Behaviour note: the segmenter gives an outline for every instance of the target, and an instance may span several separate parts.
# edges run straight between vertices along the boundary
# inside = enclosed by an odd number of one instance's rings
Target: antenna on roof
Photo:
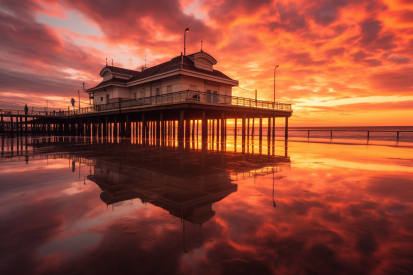
[[[107,65],[107,57],[106,59],[106,67]]]
[[[202,48],[203,42],[202,40],[201,42],[201,52],[203,52]]]
[[[113,58],[112,60],[112,68],[113,66]]]
[[[146,48],[145,50],[145,64],[143,68],[142,66],[142,70],[143,72],[146,68],[147,70],[146,63]]]
[[[183,55],[181,51],[181,68],[182,70],[183,62]]]

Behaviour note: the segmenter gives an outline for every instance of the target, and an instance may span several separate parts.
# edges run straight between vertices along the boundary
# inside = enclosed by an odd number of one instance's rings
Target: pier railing
[[[53,116],[53,114],[58,115],[56,114],[60,112],[52,111],[38,111],[28,110],[27,115],[30,116],[44,116],[48,115]],[[0,109],[0,110],[0,115],[25,115],[25,111],[23,110],[2,109]]]
[[[290,112],[292,111],[291,104],[280,103],[276,102],[266,101],[234,96],[230,96],[196,91],[188,90],[177,92],[147,97],[120,101],[119,102],[97,105],[90,107],[61,112],[57,114],[63,116],[95,112],[128,108],[136,108],[160,105],[165,105],[183,103],[197,103],[210,105],[227,106],[239,106],[255,108],[266,109]]]
[[[175,104],[184,103],[196,103],[220,106],[239,106],[253,108],[265,109],[290,112],[292,111],[291,104],[280,103],[276,102],[259,100],[248,98],[209,93],[197,91],[188,90],[178,92],[158,95],[142,98],[122,100],[117,102],[92,106],[73,110],[63,111],[39,111],[27,110],[27,116],[43,116],[60,117],[104,111],[132,108],[142,108],[150,106]],[[25,115],[25,110],[0,109],[0,115],[11,116],[16,115],[18,116]]]

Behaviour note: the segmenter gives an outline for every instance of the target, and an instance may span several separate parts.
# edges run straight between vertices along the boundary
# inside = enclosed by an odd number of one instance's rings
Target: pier
[[[275,126],[276,118],[284,119],[285,127],[284,137],[288,140],[288,119],[292,114],[291,104],[287,104],[219,94],[213,94],[197,91],[188,90],[179,92],[128,100],[121,100],[117,102],[76,109],[67,111],[37,112],[26,110],[0,110],[0,134],[13,136],[32,134],[64,136],[62,135],[81,136],[113,137],[154,139],[169,139],[188,140],[198,135],[202,136],[202,141],[206,141],[210,137],[217,141],[224,141],[227,136],[227,119],[235,119],[235,136],[239,135],[237,129],[237,122],[241,120],[241,133],[243,144],[247,136],[254,135],[254,127],[256,120],[260,126],[258,136],[261,141],[263,134],[263,120],[268,126],[267,136],[269,140],[275,138]],[[249,129],[252,121],[252,133]]]

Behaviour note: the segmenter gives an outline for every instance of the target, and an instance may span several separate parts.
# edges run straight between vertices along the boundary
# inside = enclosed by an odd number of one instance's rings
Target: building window
[[[132,94],[134,95],[134,99],[136,99],[136,93]]]
[[[170,86],[167,86],[167,93],[172,93],[172,85],[168,85]]]
[[[103,101],[103,97],[101,97],[101,101]]]
[[[160,95],[160,88],[156,88],[156,94],[157,96]]]
[[[141,93],[141,98],[143,98],[145,96],[144,91],[139,92]]]

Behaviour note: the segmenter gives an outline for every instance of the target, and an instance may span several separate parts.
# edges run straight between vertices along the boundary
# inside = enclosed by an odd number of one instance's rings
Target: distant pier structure
[[[22,110],[0,110],[0,135],[15,135],[36,134],[138,138],[147,139],[175,139],[186,140],[198,135],[202,136],[202,141],[206,141],[210,135],[218,141],[224,141],[227,136],[227,119],[235,119],[234,136],[241,135],[243,142],[257,131],[260,141],[263,135],[263,120],[266,120],[268,140],[275,138],[275,122],[277,117],[285,120],[285,138],[288,139],[288,119],[292,114],[291,104],[280,103],[233,96],[232,88],[238,85],[238,81],[213,68],[217,61],[205,52],[201,51],[187,56],[181,55],[173,58],[169,61],[149,68],[143,67],[141,71],[130,70],[112,66],[105,66],[101,71],[102,82],[96,86],[85,91],[93,102],[92,107],[56,112],[30,110],[26,107]],[[258,121],[258,129],[254,129],[256,122]],[[242,126],[238,128],[238,120]]]

